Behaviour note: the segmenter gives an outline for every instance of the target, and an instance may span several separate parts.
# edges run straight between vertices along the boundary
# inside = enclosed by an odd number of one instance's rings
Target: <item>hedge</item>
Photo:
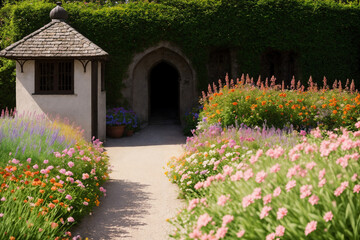
[[[145,1],[103,5],[93,3],[75,2],[64,3],[63,6],[69,13],[68,23],[111,55],[106,68],[107,102],[111,105],[120,104],[123,100],[120,93],[123,86],[122,79],[126,77],[126,72],[134,54],[142,51],[161,41],[169,41],[178,46],[190,60],[197,74],[199,91],[205,89],[208,83],[207,66],[210,49],[228,47],[237,48],[237,61],[240,71],[255,76],[259,75],[261,65],[260,56],[268,47],[281,51],[292,51],[297,53],[301,71],[296,78],[306,82],[311,74],[315,81],[321,81],[324,74],[329,79],[360,79],[360,45],[358,41],[360,34],[360,6],[356,4],[342,4],[331,1],[287,0],[159,0],[155,2]],[[1,47],[3,48],[32,32],[49,22],[49,13],[55,4],[36,1],[25,1],[17,4],[8,4],[0,10],[1,24]],[[8,67],[0,69],[0,84],[14,88],[14,74],[8,69],[13,69],[14,64]],[[14,99],[14,92],[0,88],[0,96],[6,95],[10,99]],[[7,102],[0,99],[0,108],[7,105],[11,108],[14,101]]]

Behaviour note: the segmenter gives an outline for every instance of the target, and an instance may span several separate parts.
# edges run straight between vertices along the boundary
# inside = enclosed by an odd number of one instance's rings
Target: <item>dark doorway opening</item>
[[[160,62],[152,68],[150,72],[149,81],[150,90],[149,94],[150,98],[150,124],[167,124],[180,123],[179,118],[179,74],[176,68],[166,62]]]

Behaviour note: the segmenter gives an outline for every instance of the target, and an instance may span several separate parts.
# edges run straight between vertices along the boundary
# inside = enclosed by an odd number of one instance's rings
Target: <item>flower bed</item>
[[[353,91],[353,87],[348,86],[344,87],[339,83],[335,83],[331,91],[326,84],[326,79],[324,79],[324,86],[320,89],[309,80],[309,86],[307,90],[299,83],[295,87],[295,79],[287,91],[283,86],[283,90],[279,91],[280,85],[276,85],[273,79],[270,84],[259,81],[255,84],[252,80],[243,78],[236,83],[227,81],[225,86],[220,85],[219,89],[214,85],[212,89],[209,85],[209,91],[207,95],[203,94],[202,102],[204,106],[203,110],[200,114],[200,119],[206,117],[209,123],[216,123],[220,122],[223,126],[235,125],[237,123],[243,123],[249,126],[261,126],[265,123],[269,126],[273,126],[280,128],[291,125],[296,129],[310,129],[318,127],[329,130],[343,126],[355,131],[354,124],[359,120],[360,112],[360,94]]]
[[[101,186],[108,177],[108,158],[102,147],[102,143],[98,139],[89,144],[82,137],[80,131],[58,120],[50,121],[43,116],[34,116],[22,117],[18,116],[14,118],[4,117],[0,119],[0,173],[2,177],[0,181],[0,239],[53,239],[57,237],[71,238],[70,228],[75,224],[95,206],[99,206],[99,199],[107,191]]]
[[[318,130],[312,130],[311,135],[300,138],[296,145],[283,143],[279,146],[273,145],[269,148],[262,148],[235,159],[224,160],[224,164],[216,169],[218,173],[209,172],[194,180],[197,195],[193,196],[192,191],[182,188],[188,201],[188,207],[182,210],[172,222],[178,229],[172,237],[176,239],[237,239],[242,237],[246,239],[337,239],[359,239],[360,220],[359,193],[360,189],[359,176],[359,163],[360,131],[350,132],[344,129],[339,134]],[[175,162],[170,171],[170,176],[177,176],[182,172],[186,158]],[[196,159],[203,152],[211,152],[211,146],[202,146],[196,143]],[[227,149],[225,155],[239,156],[234,146]],[[227,139],[228,130],[225,130],[219,139]],[[181,181],[174,180],[181,186]],[[360,127],[360,121],[356,126]]]
[[[290,87],[293,89],[278,91],[274,83],[269,85],[260,82],[256,88],[250,79],[243,79],[236,84],[229,82],[218,90],[213,86],[207,94],[203,94],[202,102],[204,107],[201,112],[194,136],[187,139],[184,155],[169,161],[166,173],[170,180],[177,184],[188,204],[171,222],[177,229],[172,235],[173,239],[312,239],[360,239],[360,184],[359,180],[360,136],[360,95],[349,88],[345,91],[341,91],[341,85],[335,85],[333,90],[328,90],[326,83],[321,91],[310,82],[307,92],[301,85]],[[267,126],[276,126],[284,130],[277,130]]]

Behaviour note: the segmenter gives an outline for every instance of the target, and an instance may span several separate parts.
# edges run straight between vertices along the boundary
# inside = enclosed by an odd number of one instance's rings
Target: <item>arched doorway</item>
[[[155,103],[161,102],[164,104],[170,104],[177,114],[177,120],[184,124],[184,120],[186,115],[198,101],[198,96],[196,88],[196,74],[189,61],[180,49],[168,42],[160,42],[157,46],[151,47],[142,52],[135,55],[132,62],[129,67],[128,72],[128,77],[123,82],[126,86],[122,92],[123,97],[127,100],[131,107],[137,114],[142,124],[151,123],[152,111],[161,105]],[[159,87],[152,87],[151,84],[157,84],[150,79],[155,79],[156,72],[167,75],[171,81],[166,81],[166,84]],[[160,90],[160,94],[156,94],[156,90]],[[168,100],[173,98],[173,102]],[[165,96],[168,92],[169,96]],[[152,106],[153,102],[156,105]],[[162,113],[166,113],[164,110]]]
[[[179,82],[180,78],[178,70],[173,66],[165,61],[161,61],[161,62],[155,65],[150,71],[149,78],[149,82],[150,118],[150,124],[178,123],[179,123]]]

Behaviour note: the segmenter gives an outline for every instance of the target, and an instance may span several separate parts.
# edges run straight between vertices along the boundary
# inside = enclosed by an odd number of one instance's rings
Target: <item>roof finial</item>
[[[68,18],[68,14],[64,8],[62,6],[61,8],[62,2],[56,2],[57,6],[51,10],[50,14],[50,18],[53,20],[57,20],[64,21]]]

